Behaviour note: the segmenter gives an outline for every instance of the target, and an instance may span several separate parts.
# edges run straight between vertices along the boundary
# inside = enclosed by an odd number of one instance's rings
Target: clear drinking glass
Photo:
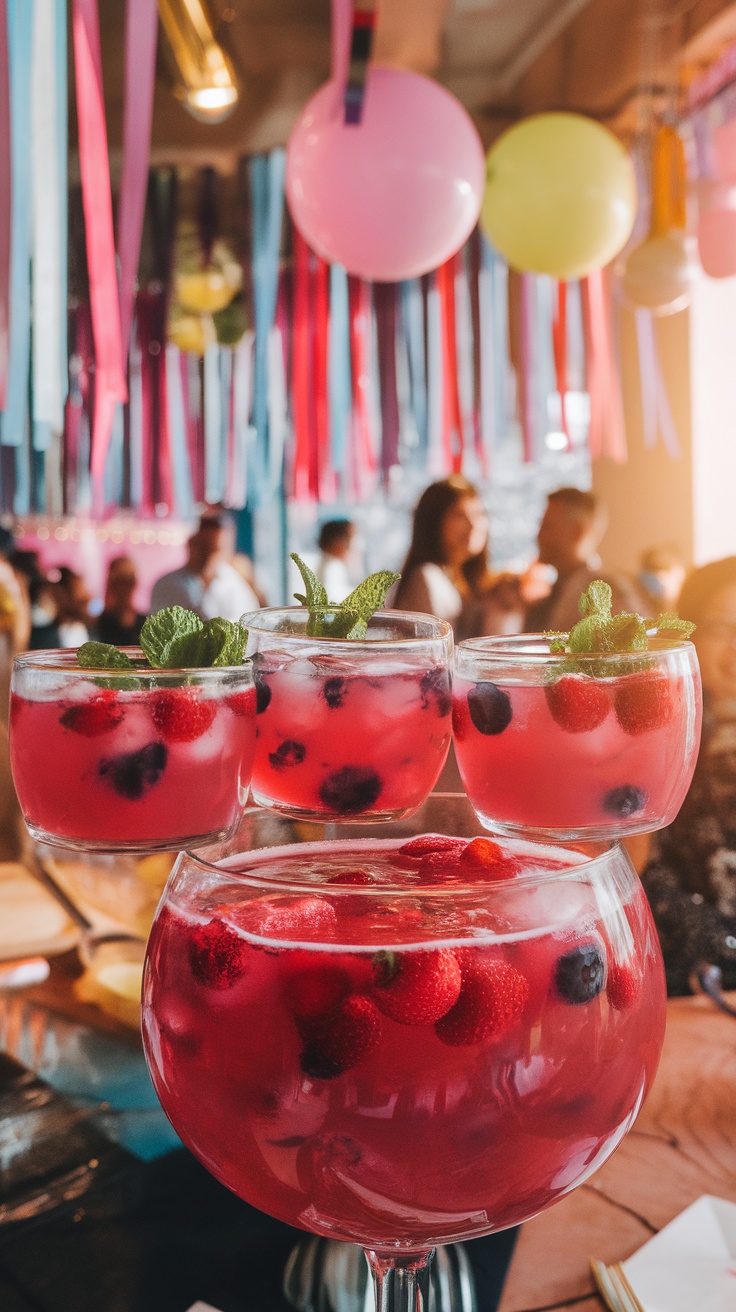
[[[549,653],[549,641],[543,634],[476,639],[460,643],[456,652],[453,710],[455,751],[462,780],[476,813],[487,828],[496,833],[565,840],[601,840],[661,828],[675,818],[692,779],[700,738],[702,699],[697,657],[692,643],[653,640],[649,652],[564,656]]]
[[[52,650],[25,654],[15,659],[11,687],[10,744],[13,778],[26,824],[34,838],[63,847],[92,851],[151,852],[211,841],[230,833],[238,823],[246,802],[255,744],[255,690],[251,662],[235,667],[153,671],[136,648],[127,650],[136,670],[81,670],[73,650]]]
[[[394,611],[379,612],[370,619],[365,639],[359,641],[309,636],[309,611],[300,607],[260,610],[241,617],[249,635],[247,652],[254,662],[257,697],[257,739],[252,786],[254,799],[261,805],[304,819],[390,820],[411,813],[424,801],[441,774],[451,739],[451,690],[452,630],[447,623],[434,617]]]
[[[435,1245],[473,1238],[522,1222],[580,1184],[600,1166],[631,1127],[654,1075],[663,1039],[666,1001],[661,955],[646,899],[625,851],[616,845],[591,860],[573,849],[472,838],[479,828],[465,797],[433,796],[411,822],[332,838],[337,826],[306,826],[249,810],[235,839],[198,855],[179,855],[150,937],[143,995],[143,1032],[147,1059],[161,1103],[184,1142],[220,1181],[258,1209],[307,1231],[364,1246],[375,1278],[378,1309],[426,1307],[429,1257]],[[301,832],[315,841],[283,843]]]

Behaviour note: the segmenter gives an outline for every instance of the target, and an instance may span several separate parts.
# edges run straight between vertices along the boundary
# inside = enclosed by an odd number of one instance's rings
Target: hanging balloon
[[[673,314],[687,307],[689,303],[693,262],[691,252],[691,243],[684,232],[673,230],[667,233],[652,235],[629,255],[621,280],[623,291],[630,302],[637,307],[646,308],[659,315]]]
[[[360,125],[345,124],[342,87],[334,81],[323,86],[306,105],[289,139],[286,168],[286,193],[292,219],[309,245],[325,260],[344,265],[350,273],[375,281],[398,281],[418,276],[441,265],[462,246],[477,222],[484,182],[484,162],[481,141],[466,111],[448,91],[430,79],[407,71],[371,66],[368,75]]]
[[[227,244],[221,240],[214,241],[204,253],[196,227],[190,220],[183,220],[179,225],[175,249],[175,274],[174,287],[175,301],[181,309],[193,314],[211,314],[222,310],[229,305],[242,286],[242,268]]]
[[[699,217],[697,231],[698,254],[705,273],[714,278],[726,278],[736,275],[736,186],[730,186],[719,183],[708,183],[699,187]]]
[[[622,249],[632,232],[636,211],[636,190],[633,166],[624,147],[609,130],[581,115],[559,112],[533,115],[506,131],[488,153],[486,186],[480,222],[491,241],[513,269],[566,279],[580,277],[608,263]]]
[[[207,348],[215,343],[217,339],[213,320],[211,316],[188,313],[183,313],[175,308],[172,312],[169,320],[167,333],[169,341],[180,350],[203,356]]]
[[[633,305],[650,310],[657,315],[673,314],[685,308],[689,302],[694,261],[691,242],[686,235],[686,175],[683,141],[673,126],[662,123],[656,130],[652,152],[652,211],[649,237],[628,255],[621,274],[621,284],[624,294]]]

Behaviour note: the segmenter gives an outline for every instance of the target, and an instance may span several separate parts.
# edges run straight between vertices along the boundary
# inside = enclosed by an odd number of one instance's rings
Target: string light
[[[174,92],[193,117],[205,123],[219,123],[231,115],[239,100],[238,78],[232,60],[215,36],[216,24],[205,0],[159,0],[159,14],[176,68],[176,81]]]

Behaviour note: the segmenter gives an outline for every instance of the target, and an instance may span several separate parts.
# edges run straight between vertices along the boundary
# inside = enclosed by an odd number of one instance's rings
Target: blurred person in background
[[[432,614],[449,622],[455,630],[456,638],[475,636],[476,603],[490,585],[491,577],[488,560],[489,528],[487,511],[475,486],[462,475],[453,475],[427,487],[421,495],[414,512],[411,544],[401,572],[401,578],[391,597],[391,605],[397,609]]]
[[[259,609],[259,599],[253,589],[227,559],[230,534],[228,524],[222,516],[213,514],[202,515],[197,530],[188,541],[186,565],[164,575],[154,585],[151,597],[151,611],[155,614],[159,610],[177,605],[193,611],[205,620],[219,616],[235,623],[245,611]]]
[[[648,605],[647,614],[651,616],[675,610],[686,575],[686,569],[682,559],[676,549],[664,546],[650,549],[644,552],[640,561],[640,569],[637,579],[638,587]]]
[[[670,826],[650,836],[648,859],[643,864],[642,881],[651,905],[663,952],[669,993],[682,995],[691,991],[691,973],[703,962],[720,968],[725,989],[736,989],[736,557],[728,557],[696,569],[685,582],[677,606],[678,614],[697,625],[692,638],[697,650],[703,686],[703,736],[693,780],[681,810]]]
[[[353,589],[354,583],[350,566],[356,534],[356,526],[350,519],[334,519],[326,522],[321,526],[318,537],[319,558],[314,571],[317,577],[326,589],[329,601],[338,603],[344,600]]]
[[[89,611],[91,596],[83,577],[67,566],[60,566],[58,572],[59,578],[54,587],[53,593],[57,604],[57,623],[59,638],[59,645],[64,648],[76,648],[89,640],[91,621]]]
[[[133,598],[138,582],[135,564],[130,557],[121,556],[110,560],[105,588],[104,607],[95,624],[96,636],[99,641],[121,647],[138,645],[141,629],[146,618],[144,614],[137,612],[133,604]]]
[[[604,506],[593,493],[573,487],[563,487],[549,494],[546,509],[539,527],[537,541],[540,564],[554,568],[557,578],[547,596],[529,605],[524,623],[524,632],[569,632],[580,617],[579,604],[580,596],[594,579],[601,578],[612,587],[614,612],[646,612],[646,602],[632,582],[621,576],[610,574],[601,570],[598,549],[607,527],[607,515]]]

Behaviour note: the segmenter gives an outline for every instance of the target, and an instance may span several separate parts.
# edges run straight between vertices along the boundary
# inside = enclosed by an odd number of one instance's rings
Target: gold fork
[[[591,1257],[590,1264],[595,1284],[603,1300],[611,1312],[644,1312],[642,1305],[629,1282],[620,1263],[608,1265]]]

